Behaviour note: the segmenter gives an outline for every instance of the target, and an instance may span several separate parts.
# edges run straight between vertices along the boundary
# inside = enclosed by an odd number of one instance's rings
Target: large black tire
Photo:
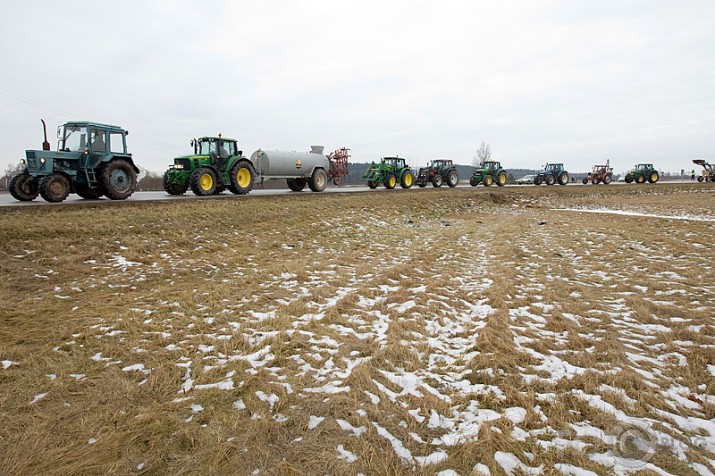
[[[659,179],[659,173],[655,170],[651,172],[648,178],[649,183],[652,183],[650,184],[656,183]]]
[[[102,167],[99,174],[100,187],[105,196],[113,200],[123,200],[129,197],[135,191],[137,180],[136,172],[129,161],[122,159],[114,159]]]
[[[401,188],[406,189],[410,189],[414,182],[414,177],[410,171],[407,171],[403,173],[403,174],[400,181]]]
[[[39,191],[38,180],[25,173],[14,175],[10,180],[8,186],[11,195],[16,199],[20,201],[33,201],[38,195]]]
[[[305,187],[307,184],[307,180],[302,178],[294,179],[290,178],[292,179],[287,179],[287,183],[288,187],[291,191],[298,192],[302,191]]]
[[[565,171],[561,173],[558,178],[558,183],[561,185],[567,185],[569,182],[569,176],[568,172]]]
[[[308,183],[310,190],[314,192],[322,192],[326,188],[328,181],[327,174],[324,169],[320,168],[316,168],[313,172],[311,177]]]
[[[96,200],[100,198],[103,194],[101,190],[99,189],[89,187],[88,185],[83,183],[81,184],[75,183],[75,193],[79,196],[84,199]]]
[[[482,181],[485,187],[490,187],[494,182],[494,180],[491,174],[488,174],[484,176],[483,181]]]
[[[397,183],[397,179],[395,175],[391,173],[388,175],[383,183],[386,189],[394,189]]]
[[[432,179],[432,183],[433,187],[438,188],[442,186],[442,179],[441,175],[437,174]]]
[[[217,186],[217,178],[215,173],[211,168],[205,167],[200,167],[195,169],[190,178],[190,187],[193,193],[198,196],[206,196],[213,195]]]
[[[603,183],[606,185],[610,184],[612,180],[612,176],[610,175],[606,175],[603,180]]]
[[[188,190],[189,184],[188,181],[182,185],[169,182],[169,171],[166,171],[163,176],[162,181],[163,187],[166,192],[171,195],[182,195]]]
[[[507,180],[507,175],[505,171],[501,171],[498,175],[496,180],[496,184],[500,187],[502,187],[506,184]]]
[[[634,181],[633,176],[629,174],[625,176],[625,182],[630,184],[631,183]]]
[[[248,194],[252,189],[256,174],[255,170],[250,162],[246,160],[241,160],[232,167],[230,173],[230,177],[229,190],[234,194]]]
[[[642,174],[638,175],[635,180],[637,182],[635,183],[641,184],[645,182],[646,180],[645,176]]]
[[[704,181],[704,177],[703,176],[699,176],[698,178],[697,176],[697,180],[698,182],[702,182]]]
[[[70,187],[69,180],[64,176],[60,174],[51,174],[53,175],[46,176],[41,179],[39,185],[39,192],[43,199],[49,202],[55,203],[64,201],[68,196],[70,192]]]
[[[582,180],[583,185],[587,185],[589,183],[589,179],[588,177],[584,177]]]
[[[596,176],[595,175],[592,179],[592,184],[595,185],[599,184],[599,182],[600,182],[598,177]]]
[[[459,182],[459,178],[457,173],[455,170],[451,170],[447,175],[446,181],[448,186],[452,188],[456,187]]]
[[[367,182],[368,187],[371,189],[376,189],[379,183],[376,181],[371,180]]]
[[[472,187],[474,187],[478,185],[479,183],[479,179],[475,176],[470,177],[470,178],[469,182]]]
[[[215,195],[219,195],[223,193],[226,189],[226,187],[222,182],[221,184],[217,184],[216,188],[214,192]]]
[[[536,176],[534,179],[534,185],[540,185],[542,182],[542,178],[540,176]]]
[[[419,182],[418,185],[421,189],[422,188],[426,187],[427,184],[424,182]]]
[[[550,186],[555,184],[556,180],[554,176],[555,175],[549,174],[545,176],[545,182],[547,186]]]

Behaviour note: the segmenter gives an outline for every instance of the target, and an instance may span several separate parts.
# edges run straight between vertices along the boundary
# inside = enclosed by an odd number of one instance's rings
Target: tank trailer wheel
[[[551,174],[550,174],[546,176],[545,181],[546,185],[549,186],[550,186],[554,185],[556,181],[555,177]]]
[[[448,173],[447,178],[447,185],[451,188],[452,188],[456,187],[459,181],[459,178],[457,173],[453,170],[452,170]]]
[[[190,186],[194,194],[198,196],[206,196],[214,194],[217,184],[217,180],[215,172],[211,169],[206,167],[200,167],[193,172],[190,179]]]
[[[10,180],[8,186],[11,195],[16,199],[20,201],[32,201],[37,197],[39,192],[38,181],[26,173],[14,175]]]
[[[295,179],[290,178],[292,179],[287,179],[287,183],[288,187],[291,191],[298,192],[302,191],[305,187],[307,185],[307,181],[306,180],[301,178]]]
[[[97,200],[103,195],[101,190],[89,187],[87,184],[75,184],[75,193],[82,198],[85,199]]]
[[[369,180],[367,183],[368,187],[371,189],[376,189],[378,185],[378,182],[373,180]]]
[[[653,171],[650,176],[648,180],[651,183],[655,183],[658,181],[659,177],[659,175],[657,171]]]
[[[438,188],[442,186],[442,179],[441,175],[437,174],[432,179],[432,183],[433,187]]]
[[[183,184],[179,184],[171,183],[169,177],[169,171],[166,171],[163,176],[162,181],[163,187],[166,192],[171,195],[183,195],[187,191],[189,186],[188,182]]]
[[[70,193],[70,188],[68,179],[64,176],[59,174],[51,174],[53,175],[46,176],[41,179],[39,186],[39,192],[43,199],[49,202],[55,203],[64,201]]]
[[[310,190],[314,192],[322,192],[326,188],[328,179],[325,170],[320,168],[316,168],[313,173],[308,183]]]
[[[412,173],[408,171],[402,175],[401,182],[401,187],[404,189],[410,189],[413,184],[414,179]]]
[[[484,177],[483,182],[483,183],[485,187],[489,187],[493,184],[494,180],[491,174],[488,174]]]
[[[507,176],[506,172],[502,171],[497,177],[497,181],[496,182],[499,187],[503,187],[506,184],[507,180]]]
[[[248,161],[242,160],[234,165],[231,169],[230,174],[230,179],[229,190],[234,194],[248,194],[252,189],[255,176],[255,172],[252,165]]]
[[[105,196],[113,200],[123,200],[129,197],[135,191],[137,180],[136,174],[132,166],[128,161],[121,159],[115,159],[104,165],[100,171],[100,186]]]

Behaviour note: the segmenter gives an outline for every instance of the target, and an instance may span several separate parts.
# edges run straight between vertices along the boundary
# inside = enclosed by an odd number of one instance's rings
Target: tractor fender
[[[101,163],[108,163],[116,159],[122,159],[128,161],[131,165],[136,174],[140,174],[141,172],[139,168],[135,164],[130,154],[108,154],[102,159]]]

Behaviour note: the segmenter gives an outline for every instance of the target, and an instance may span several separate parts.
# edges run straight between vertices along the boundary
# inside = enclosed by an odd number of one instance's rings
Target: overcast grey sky
[[[443,156],[468,165],[483,140],[491,145],[494,157],[508,167],[536,168],[548,161],[563,161],[571,171],[584,171],[609,157],[618,172],[644,160],[664,170],[692,169],[692,158],[715,159],[715,1],[605,0],[383,1],[176,1],[29,1],[4,3],[0,24],[0,168],[22,159],[25,149],[41,148],[41,117],[47,121],[54,149],[56,126],[68,120],[90,120],[121,125],[129,130],[128,144],[136,162],[149,170],[163,171],[174,156],[189,153],[189,138],[219,133],[239,139],[239,147],[249,154],[256,149],[306,150],[314,143],[328,148],[351,147],[354,161],[368,161],[396,153],[415,165]]]

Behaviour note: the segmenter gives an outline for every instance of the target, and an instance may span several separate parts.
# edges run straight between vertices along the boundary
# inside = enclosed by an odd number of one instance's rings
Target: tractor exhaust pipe
[[[47,139],[46,123],[42,118],[41,120],[43,127],[44,137],[44,141],[42,147],[43,150],[48,151],[50,150],[50,145]]]

